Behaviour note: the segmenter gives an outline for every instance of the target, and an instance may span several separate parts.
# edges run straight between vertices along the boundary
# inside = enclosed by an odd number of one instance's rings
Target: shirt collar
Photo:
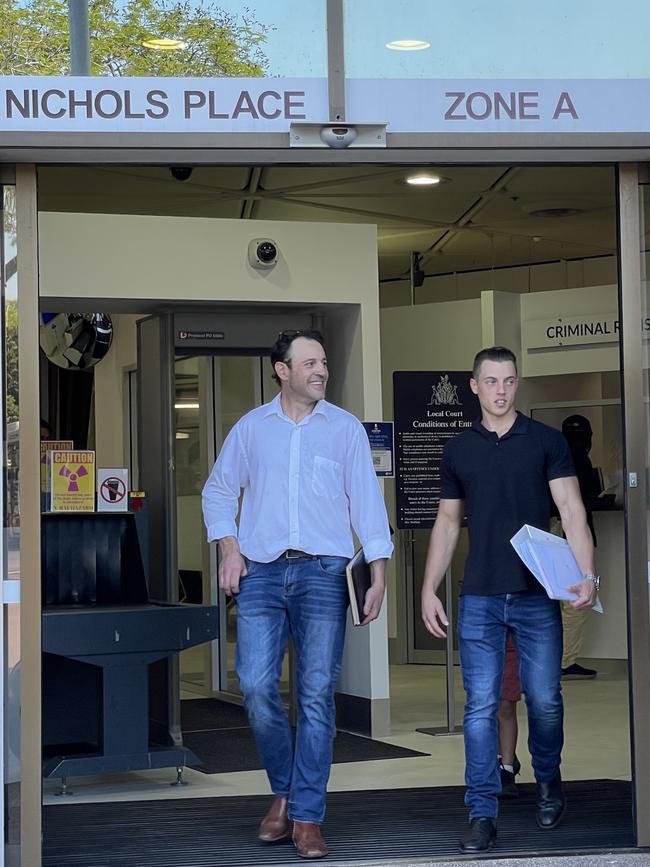
[[[515,421],[509,430],[500,438],[502,440],[514,435],[525,434],[528,430],[530,421],[529,417],[517,410]],[[493,440],[497,436],[494,431],[490,431],[484,427],[480,418],[473,422],[472,429],[476,431],[485,437]]]
[[[293,422],[294,421],[287,417],[282,408],[281,401],[281,393],[278,393],[266,406],[266,410],[264,414],[264,418],[275,415]],[[301,423],[315,415],[320,415],[324,416],[326,420],[330,420],[331,416],[330,409],[330,405],[323,399],[317,402],[312,412],[301,421]]]

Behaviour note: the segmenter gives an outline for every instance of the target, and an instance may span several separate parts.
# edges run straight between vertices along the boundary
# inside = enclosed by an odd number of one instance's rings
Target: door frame
[[[640,486],[626,491],[626,549],[628,590],[632,759],[637,845],[650,846],[650,742],[645,734],[650,720],[650,625],[648,619],[647,551],[645,493],[645,442],[642,413],[642,342],[638,322],[641,315],[639,237],[639,164],[621,163],[618,170],[619,227],[619,302],[621,310],[625,460],[625,471],[639,472]],[[21,554],[22,601],[21,608],[21,640],[23,684],[21,736],[22,742],[21,839],[23,863],[38,867],[41,863],[40,668],[40,546],[25,545]],[[451,145],[440,151],[422,142],[423,149],[411,149],[412,141],[404,141],[405,150],[395,148],[375,153],[361,151],[309,153],[309,162],[324,164],[435,164],[448,160],[471,164],[508,162],[563,163],[606,162],[648,156],[647,152],[616,149],[541,149],[466,150],[460,154]],[[37,206],[36,165],[24,162],[16,167],[17,218],[19,270],[19,326],[21,378],[26,382],[38,383],[38,279]],[[38,538],[40,533],[39,420],[38,389],[33,388],[21,400],[20,448],[25,472],[21,473],[21,523],[25,539]],[[200,151],[189,146],[183,158],[195,164],[268,164],[276,161],[288,165],[304,163],[304,155],[280,147],[265,149],[243,145],[216,150]],[[149,149],[96,151],[79,141],[73,157],[43,146],[43,137],[39,137],[38,159],[44,162],[65,161],[81,164],[100,161],[144,163],[165,161],[167,153]],[[25,154],[17,149],[13,156],[18,160]]]
[[[630,714],[634,816],[637,846],[650,846],[650,740],[647,735],[650,724],[650,630],[648,576],[647,483],[646,479],[647,445],[644,399],[644,382],[643,337],[639,324],[642,320],[641,267],[640,181],[648,169],[635,163],[623,163],[618,167],[619,295],[621,330],[621,354],[624,445],[626,579],[628,599],[628,643]],[[637,473],[637,486],[631,486],[629,473]]]

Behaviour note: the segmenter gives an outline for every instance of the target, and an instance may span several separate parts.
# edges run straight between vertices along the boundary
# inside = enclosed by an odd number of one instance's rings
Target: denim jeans
[[[521,592],[495,596],[464,595],[460,597],[458,630],[460,655],[466,698],[464,721],[467,793],[464,800],[470,811],[470,819],[497,816],[500,781],[498,762],[498,729],[496,715],[500,697],[507,633],[511,630],[516,645],[521,683],[527,706],[529,730],[528,745],[537,782],[549,782],[558,775],[563,741],[563,707],[561,693],[562,625],[559,603],[540,593]]]
[[[322,557],[287,559],[282,557],[270,563],[247,561],[248,574],[242,578],[237,599],[237,671],[250,724],[274,795],[288,796],[289,819],[320,824],[324,818],[327,784],[331,768],[335,722],[334,693],[341,667],[348,601],[345,571],[348,559],[340,557]],[[297,723],[295,744],[278,689],[284,652],[290,635],[294,643],[297,675]]]

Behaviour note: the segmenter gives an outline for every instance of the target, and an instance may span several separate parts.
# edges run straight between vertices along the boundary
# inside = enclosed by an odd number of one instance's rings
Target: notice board
[[[470,372],[446,371],[395,371],[393,375],[396,469],[396,521],[398,529],[429,529],[433,526],[440,497],[440,468],[444,446],[452,438],[470,427],[480,415],[478,400],[469,387]]]

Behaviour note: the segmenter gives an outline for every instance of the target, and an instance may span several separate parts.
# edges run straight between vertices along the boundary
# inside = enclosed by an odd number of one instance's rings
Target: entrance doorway
[[[268,358],[260,355],[185,355],[176,357],[174,367],[175,451],[178,576],[180,601],[199,604],[208,600],[220,608],[220,636],[217,641],[183,651],[180,657],[180,686],[185,695],[241,697],[235,666],[237,606],[219,590],[216,578],[218,567],[216,548],[205,541],[200,501],[203,484],[230,429],[239,418],[254,408],[272,399],[279,389],[272,378]],[[289,686],[288,671],[285,665],[282,690],[288,698]]]
[[[513,175],[501,167],[445,168],[441,198],[418,201],[415,210],[398,183],[403,171],[378,172],[364,167],[361,180],[348,170],[321,169],[324,210],[319,210],[318,191],[296,208],[314,215],[332,214],[328,182],[334,179],[341,196],[365,198],[360,188],[373,173],[397,191],[380,222],[380,307],[384,419],[392,413],[390,378],[394,370],[466,369],[473,354],[484,342],[519,342],[529,368],[524,370],[523,409],[535,414],[608,405],[620,422],[617,349],[609,345],[571,350],[522,343],[522,328],[542,319],[555,302],[578,299],[578,289],[584,292],[583,304],[567,315],[579,316],[596,300],[603,312],[616,311],[616,251],[612,171],[606,167],[587,167],[572,193],[589,206],[553,217],[533,213],[535,201],[583,169],[562,166]],[[214,561],[190,539],[191,528],[199,527],[197,464],[205,475],[228,429],[227,413],[233,417],[267,398],[263,383],[264,359],[258,376],[255,371],[260,356],[204,356],[193,354],[175,358],[175,432],[190,435],[175,440],[179,569],[179,592],[188,598],[215,599]],[[401,537],[388,599],[393,724],[392,737],[404,737],[404,744],[434,755],[441,749],[435,740],[413,732],[419,724],[445,724],[444,648],[431,646],[419,625],[418,585],[428,533],[418,530],[411,583],[406,583],[406,542]],[[568,728],[567,769],[576,780],[594,772],[616,732],[626,731],[627,664],[624,650],[611,671],[595,654],[584,661],[600,668],[595,683],[567,684]],[[226,619],[218,649],[193,651],[181,659],[180,686],[186,696],[238,695],[232,665],[234,615],[221,608]],[[264,231],[274,232],[270,208],[277,203],[279,214],[290,216],[285,196],[274,193],[270,173],[264,193],[255,193],[254,211],[265,220]],[[403,235],[412,249],[430,240],[420,287],[406,277],[409,249],[403,250]],[[462,776],[462,740],[458,737],[446,740],[444,750],[450,762],[441,779],[460,784]],[[71,169],[42,169],[50,222],[60,218],[55,187]],[[349,326],[345,341],[335,327],[330,329],[338,369],[345,368],[347,347],[368,336]],[[339,273],[336,252],[328,251],[331,291],[355,284],[345,268]],[[577,738],[586,725],[602,724],[587,756],[578,755]],[[629,776],[629,755],[624,738],[613,764],[601,773]],[[467,222],[456,210],[464,183],[468,198],[480,199],[482,205]],[[373,220],[372,213],[347,201],[336,219]],[[305,169],[282,169],[284,186],[308,186]],[[168,218],[192,211],[192,195],[184,189]],[[413,775],[413,785],[428,785],[442,777],[424,770]],[[345,387],[333,398],[362,416]],[[107,214],[119,206],[105,191],[96,198]],[[361,372],[360,390],[370,386],[376,375],[368,365]],[[463,559],[462,548],[451,572],[457,593]],[[612,572],[622,581],[625,569],[621,554],[612,561]],[[227,184],[228,169],[215,167],[213,178]],[[211,416],[203,419],[202,394],[213,404]],[[459,720],[463,693],[457,681],[455,701]],[[192,403],[199,403],[199,426],[193,429]],[[574,360],[599,358],[588,371]],[[96,170],[100,190],[111,170]],[[622,524],[623,514],[620,509],[604,518]],[[358,770],[357,777],[365,786],[373,772]],[[612,489],[617,485],[613,464],[606,485]],[[570,352],[575,353],[572,368],[561,369]],[[385,485],[390,506],[395,498],[390,481]],[[232,185],[241,182],[241,170],[231,171]],[[145,171],[149,182],[159,171],[152,166]],[[217,394],[226,412],[216,414]],[[420,223],[407,230],[415,212]],[[166,221],[161,215],[154,215],[158,226]],[[526,198],[528,211],[516,203]],[[600,713],[588,715],[595,703]],[[211,221],[223,231],[221,219]],[[137,178],[136,168],[125,173]]]

